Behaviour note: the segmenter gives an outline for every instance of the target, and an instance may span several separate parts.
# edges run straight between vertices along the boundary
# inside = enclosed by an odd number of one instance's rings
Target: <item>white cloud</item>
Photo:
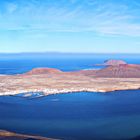
[[[27,30],[25,31],[32,30],[38,30],[42,31],[44,30],[48,31],[65,32],[81,32],[85,31],[95,32],[99,34],[110,35],[119,35],[125,36],[123,35],[132,36],[140,36],[140,16],[137,14],[140,12],[140,8],[138,6],[139,3],[135,3],[137,2],[135,1],[132,2],[133,6],[137,5],[136,8],[131,9],[131,5],[129,5],[124,1],[121,3],[108,3],[106,2],[98,3],[98,0],[84,0],[84,2],[78,3],[78,0],[69,0],[71,1],[71,5],[63,5],[55,3],[56,4],[50,4],[46,3],[42,4],[35,2],[34,3],[28,2],[28,3],[21,6],[21,8],[18,8],[18,5],[13,3],[8,3],[7,6],[7,10],[11,15],[8,14],[4,16],[6,20],[0,19],[4,21],[0,23],[0,29]],[[72,4],[76,3],[77,2],[76,6]],[[13,14],[12,13],[16,11],[16,12],[17,13]],[[91,6],[87,7],[85,7],[89,5]],[[13,23],[13,19],[15,19],[14,21]]]

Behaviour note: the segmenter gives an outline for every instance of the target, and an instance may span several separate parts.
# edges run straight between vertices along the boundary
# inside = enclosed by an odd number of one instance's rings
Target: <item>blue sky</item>
[[[73,52],[108,53],[140,53],[140,0],[0,0],[0,52],[48,52],[52,51],[59,52]]]

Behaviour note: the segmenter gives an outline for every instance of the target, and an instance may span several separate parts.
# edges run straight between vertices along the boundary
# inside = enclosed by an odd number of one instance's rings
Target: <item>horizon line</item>
[[[54,51],[46,52],[48,51],[44,52],[0,52],[0,54],[140,54],[140,53],[134,52],[130,53],[126,52],[60,52]]]

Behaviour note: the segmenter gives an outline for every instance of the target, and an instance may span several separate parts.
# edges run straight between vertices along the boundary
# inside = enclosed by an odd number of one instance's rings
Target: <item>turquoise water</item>
[[[0,96],[0,128],[21,133],[32,134],[55,138],[58,138],[66,140],[110,140],[118,139],[120,140],[134,138],[140,135],[140,90],[132,90],[128,91],[119,91],[107,93],[89,93],[84,92],[67,94],[51,95],[46,97],[30,99],[31,98],[25,98],[9,96]]]

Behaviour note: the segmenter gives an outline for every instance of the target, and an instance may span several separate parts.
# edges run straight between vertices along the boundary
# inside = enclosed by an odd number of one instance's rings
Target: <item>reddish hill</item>
[[[79,71],[80,74],[91,77],[96,77],[111,78],[140,78],[140,65],[128,64],[121,64],[119,65],[107,66],[107,67],[100,70],[87,70]]]
[[[117,65],[111,65],[99,70],[84,70],[72,72],[62,72],[61,70],[52,68],[36,68],[24,74],[27,75],[34,75],[47,74],[51,74],[53,75],[58,74],[62,74],[67,75],[65,74],[72,75],[76,75],[74,76],[82,75],[92,77],[96,77],[113,78],[140,78],[140,65],[130,64],[121,64]]]
[[[111,66],[118,65],[127,64],[125,61],[121,60],[115,60],[112,59],[104,61],[104,64],[103,65],[110,66],[113,65]]]
[[[25,74],[27,75],[31,75],[44,74],[55,74],[62,73],[62,71],[57,69],[51,68],[37,68],[33,69]]]
[[[122,78],[140,78],[140,65],[127,64],[123,64],[121,65],[109,66],[103,69],[96,71],[96,77],[107,77]]]

